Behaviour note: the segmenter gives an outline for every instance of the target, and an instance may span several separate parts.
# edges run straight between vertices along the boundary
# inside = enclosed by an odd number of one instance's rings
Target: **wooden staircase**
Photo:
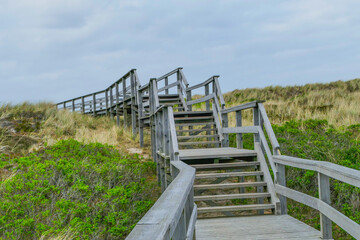
[[[271,195],[267,190],[267,183],[264,179],[264,173],[261,168],[260,163],[255,156],[246,158],[227,158],[204,161],[206,163],[189,164],[196,169],[196,174],[194,187],[195,195],[194,200],[198,206],[198,210],[199,218],[209,217],[228,216],[266,214],[273,214],[275,207],[271,200]]]
[[[220,139],[219,132],[214,119],[214,115],[212,111],[180,111],[174,113],[174,117],[179,147],[181,149],[192,148],[215,147],[220,147]]]

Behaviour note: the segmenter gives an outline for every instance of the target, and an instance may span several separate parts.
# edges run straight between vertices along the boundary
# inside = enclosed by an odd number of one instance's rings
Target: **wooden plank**
[[[255,146],[255,150],[257,153],[257,158],[260,164],[260,169],[263,173],[264,171],[264,180],[267,184],[267,190],[271,195],[271,203],[274,204],[275,208],[275,212],[276,214],[280,214],[280,201],[276,193],[273,180],[271,177],[269,169],[264,155],[259,143],[256,143]]]
[[[221,107],[223,110],[225,106],[225,103],[222,92],[220,86],[219,82],[218,80],[219,76],[214,76],[214,81],[216,88],[217,95],[220,99]]]
[[[287,215],[267,215],[263,216],[246,216],[227,218],[218,218],[198,219],[196,226],[196,240],[222,240],[224,239],[233,240],[237,239],[248,240],[260,239],[265,240],[280,240],[278,239],[287,240],[319,240],[321,236],[320,232],[292,217]]]
[[[254,134],[259,132],[258,127],[256,126],[243,126],[241,127],[229,127],[231,128],[226,127],[222,128],[222,132],[227,134],[232,133],[254,133]]]
[[[256,210],[260,210],[273,209],[275,205],[271,204],[249,204],[247,205],[238,205],[226,206],[210,207],[206,207],[198,208],[198,213],[202,213],[207,212],[205,213],[214,212],[235,211],[243,211]]]
[[[179,155],[179,153],[177,137],[175,125],[174,116],[172,107],[168,107],[168,118],[170,129],[170,135],[172,146],[173,152],[177,155]]]
[[[281,155],[282,156],[273,156],[274,162],[282,164],[288,166],[309,170],[316,171],[330,177],[360,188],[360,171],[335,164],[329,162],[304,159],[293,157]]]
[[[194,185],[194,189],[197,190],[218,189],[227,189],[231,188],[248,187],[254,187],[261,186],[265,186],[268,184],[265,182],[242,182],[240,183],[233,183],[215,184],[208,184],[198,185]]]
[[[234,162],[230,163],[224,163],[206,164],[192,164],[191,166],[197,169],[197,170],[212,169],[223,169],[230,168],[247,167],[251,166],[253,167],[257,166],[261,163],[257,162]]]
[[[259,101],[254,101],[252,102],[251,102],[239,105],[225,109],[221,110],[222,113],[227,113],[243,110],[256,107],[258,102]]]
[[[181,82],[177,81],[176,82],[166,85],[163,87],[158,89],[158,91],[159,93],[165,90],[166,90],[165,93],[166,94],[168,94],[168,89],[172,88],[179,85],[180,83]]]
[[[195,227],[197,219],[197,205],[195,204],[192,212],[191,215],[189,222],[189,227],[187,231],[186,238],[186,240],[191,240],[195,239]]]
[[[224,177],[225,178],[245,176],[256,176],[263,175],[264,173],[260,171],[255,171],[257,172],[234,172],[216,173],[210,173],[200,174],[196,174],[196,179],[214,178],[220,178]]]
[[[324,202],[330,205],[331,204],[330,193],[330,186],[329,177],[323,174],[319,173],[318,174],[318,180],[319,198]],[[326,217],[327,216],[322,213],[320,215],[320,220],[322,236],[323,239],[332,239],[332,223],[330,219]]]
[[[221,200],[240,199],[259,198],[269,197],[271,196],[270,193],[242,193],[238,194],[227,194],[209,195],[194,196],[194,201],[204,201],[213,200],[211,201],[217,200]]]
[[[335,223],[342,228],[351,235],[357,239],[360,239],[360,225],[353,221],[349,218],[326,203],[321,200],[316,198],[297,191],[277,184],[275,184],[275,188],[276,192],[282,195],[292,199],[313,208],[318,210]]]
[[[194,142],[178,142],[179,147],[180,146],[191,145],[200,145],[209,144],[213,144],[220,143],[220,141],[198,141]]]
[[[191,91],[195,89],[200,88],[206,85],[206,84],[210,84],[214,79],[214,77],[219,77],[217,76],[213,76],[211,77],[207,80],[199,84],[195,85],[191,87],[189,87],[188,86],[187,91]]]
[[[187,101],[187,105],[190,106],[188,105],[193,105],[198,103],[205,102],[213,98],[214,98],[214,94],[212,94],[214,93],[210,94],[204,97],[197,99],[189,101]]]
[[[262,103],[258,103],[258,108],[261,114],[262,118],[264,122],[265,129],[267,133],[271,143],[273,150],[273,152],[274,154],[277,149],[280,149],[280,146],[273,130],[269,119],[267,115],[266,111],[263,104]]]
[[[255,151],[253,150],[239,149],[227,147],[228,148],[215,148],[193,149],[188,149],[180,150],[179,152],[180,156],[179,154],[181,160],[200,159],[207,159],[226,158],[230,158],[253,157],[257,155]]]

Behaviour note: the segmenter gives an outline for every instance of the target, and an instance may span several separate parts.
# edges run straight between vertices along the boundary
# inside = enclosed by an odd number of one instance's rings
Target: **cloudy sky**
[[[146,83],[150,77],[157,77],[177,67],[182,66],[190,84],[202,82],[212,75],[219,74],[223,92],[237,88],[260,87],[271,85],[289,85],[352,79],[360,76],[360,0],[180,0],[15,0],[0,0],[0,102],[20,102],[26,100],[34,102],[45,100],[56,102],[105,88],[132,68],[137,68],[141,83]]]

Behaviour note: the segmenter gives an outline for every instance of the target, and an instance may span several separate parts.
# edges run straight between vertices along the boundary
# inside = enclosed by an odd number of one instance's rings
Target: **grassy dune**
[[[32,104],[25,103],[17,106],[3,105],[0,109],[0,239],[124,239],[138,221],[152,205],[160,193],[156,179],[155,170],[155,164],[149,159],[144,158],[147,154],[147,149],[141,150],[137,148],[138,144],[137,139],[132,139],[129,130],[117,127],[113,121],[105,117],[96,118],[66,111],[57,111],[50,103]],[[142,154],[133,154],[134,150]]]
[[[228,107],[255,100],[265,100],[264,105],[273,124],[281,124],[287,121],[293,120],[316,119],[326,119],[332,125],[336,127],[347,126],[360,123],[360,78],[348,81],[338,81],[329,83],[307,84],[303,86],[290,86],[284,87],[276,86],[272,86],[259,89],[255,88],[251,88],[242,90],[236,90],[224,94],[226,105]],[[245,113],[245,119],[250,121],[251,117],[250,112]]]

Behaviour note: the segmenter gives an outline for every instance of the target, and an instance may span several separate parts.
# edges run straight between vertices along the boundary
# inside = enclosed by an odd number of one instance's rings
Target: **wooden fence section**
[[[193,187],[195,176],[195,169],[191,167],[179,160],[179,151],[176,137],[175,124],[173,116],[173,110],[171,106],[163,106],[156,111],[153,116],[155,124],[155,131],[156,137],[152,143],[154,161],[157,163],[158,177],[161,183],[163,193],[155,204],[139,222],[127,238],[128,240],[157,239],[175,240],[194,239],[195,233],[195,225],[197,217],[197,209],[194,203],[194,192]]]
[[[311,207],[312,208],[320,211],[320,218],[321,230],[323,239],[332,239],[332,221],[342,228],[356,239],[360,239],[360,228],[358,224],[335,209],[331,207],[330,190],[330,186],[329,177],[349,184],[353,186],[360,187],[360,171],[348,168],[327,162],[296,158],[287,156],[274,156],[274,162],[280,166],[278,174],[284,179],[286,179],[285,170],[284,166],[288,166],[303,169],[315,171],[318,173],[318,177],[319,199],[294,190],[286,187],[286,183],[284,182],[275,184],[275,189],[277,193]]]

